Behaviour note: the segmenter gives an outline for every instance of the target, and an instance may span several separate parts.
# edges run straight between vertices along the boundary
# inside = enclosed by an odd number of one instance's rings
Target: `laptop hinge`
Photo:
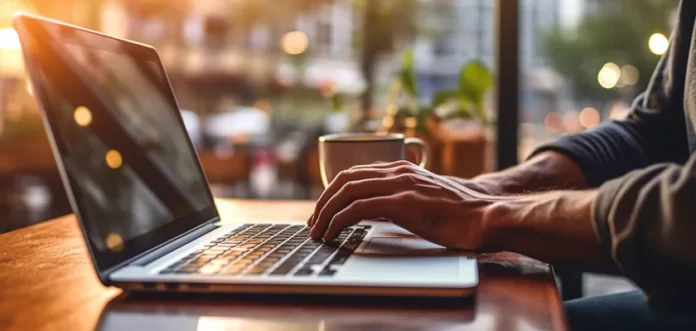
[[[155,249],[150,252],[143,255],[130,262],[129,265],[144,266],[150,263],[199,238],[205,234],[219,228],[219,222],[215,221],[211,221],[193,230]]]

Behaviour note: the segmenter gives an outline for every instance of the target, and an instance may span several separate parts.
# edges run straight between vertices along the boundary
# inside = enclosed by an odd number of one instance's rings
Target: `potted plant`
[[[400,73],[390,88],[389,103],[385,116],[382,121],[381,132],[402,132],[410,136],[418,136],[430,143],[433,154],[430,169],[441,174],[469,178],[491,170],[492,148],[490,129],[493,123],[485,111],[485,102],[486,96],[493,86],[494,81],[493,74],[481,61],[470,61],[463,65],[459,73],[458,85],[456,89],[436,92],[428,103],[421,103],[418,98],[418,88],[415,73],[413,51],[407,51],[402,56]]]

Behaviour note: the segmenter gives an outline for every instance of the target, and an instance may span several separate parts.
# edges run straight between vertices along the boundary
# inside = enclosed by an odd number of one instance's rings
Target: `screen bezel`
[[[196,158],[196,169],[206,182],[206,194],[211,204],[198,212],[176,219],[145,234],[125,241],[121,251],[100,251],[88,235],[89,221],[84,213],[79,189],[75,180],[65,169],[62,159],[68,155],[66,148],[61,143],[59,127],[55,121],[55,116],[50,108],[42,87],[34,83],[37,79],[34,65],[37,61],[24,46],[23,52],[27,69],[42,116],[44,124],[65,189],[73,210],[78,220],[99,278],[105,284],[109,284],[108,274],[119,267],[206,224],[219,220],[219,215],[197,153],[188,135],[186,139],[188,145],[180,148],[188,148]],[[37,16],[21,13],[15,15],[13,21],[21,42],[25,45],[27,36],[41,42],[41,37],[29,31],[39,31],[42,25],[52,25],[67,32],[75,31],[88,38],[82,46],[101,50],[122,52],[125,48],[129,54],[157,63],[167,85],[164,90],[168,91],[166,95],[176,113],[176,117],[182,130],[186,131],[168,76],[155,49],[149,46],[113,37],[89,30]]]

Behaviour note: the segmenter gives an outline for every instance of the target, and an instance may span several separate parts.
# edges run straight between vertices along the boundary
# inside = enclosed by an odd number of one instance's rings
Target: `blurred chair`
[[[198,155],[207,178],[210,184],[215,184],[226,185],[235,188],[241,187],[244,192],[239,196],[245,198],[250,198],[254,195],[251,189],[250,182],[250,177],[252,166],[252,158],[248,150],[242,149],[225,150],[210,148],[198,149]]]
[[[188,110],[181,109],[181,113],[184,124],[194,146],[200,146],[203,142],[203,134],[201,126],[201,122],[199,116],[195,112]]]
[[[57,167],[55,163],[49,143],[45,135],[37,135],[30,137],[5,138],[0,143],[0,218],[0,233],[32,224],[69,213],[70,208]]]
[[[233,188],[241,188],[243,192],[237,196],[246,198],[254,196],[250,184],[250,177],[252,165],[252,158],[248,149],[246,146],[235,146],[231,145],[224,139],[221,141],[214,141],[209,145],[205,144],[206,136],[210,134],[209,130],[209,123],[204,127],[203,123],[198,114],[192,111],[182,109],[181,114],[186,129],[193,143],[197,150],[200,161],[209,183],[227,186]]]
[[[278,179],[281,181],[288,181],[292,183],[293,187],[293,198],[310,199],[315,198],[315,191],[320,191],[322,187],[319,165],[318,148],[318,137],[323,134],[323,130],[319,128],[302,131],[297,131],[285,138],[286,143],[292,141],[296,148],[293,155],[286,155],[287,152],[276,151],[276,164],[278,172]]]

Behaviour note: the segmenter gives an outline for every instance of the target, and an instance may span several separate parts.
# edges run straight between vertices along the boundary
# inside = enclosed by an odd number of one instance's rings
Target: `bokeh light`
[[[91,123],[92,119],[92,114],[90,110],[86,107],[82,106],[80,106],[75,109],[74,114],[74,119],[76,123],[80,126],[85,127],[89,125]]]
[[[547,113],[544,118],[544,126],[546,130],[553,133],[560,132],[563,130],[563,120],[559,114],[558,112],[552,111],[548,113]]]
[[[107,235],[106,240],[106,244],[109,250],[113,252],[118,252],[122,251],[124,247],[124,243],[122,238],[119,234],[113,233],[111,233]]]
[[[579,118],[578,118],[581,126],[585,128],[591,128],[599,124],[601,119],[598,110],[591,107],[587,107],[580,111]]]
[[[651,52],[656,55],[662,55],[668,50],[669,46],[669,41],[666,36],[660,33],[655,33],[650,36],[648,45]]]
[[[287,33],[283,36],[281,45],[284,52],[291,55],[298,55],[303,53],[307,50],[309,42],[306,34],[300,31],[293,31]]]
[[[123,163],[122,157],[119,151],[112,149],[107,152],[105,158],[106,162],[109,167],[113,169],[117,169],[122,166],[122,161]]]
[[[620,68],[614,62],[609,62],[604,65],[601,69],[598,74],[598,81],[601,86],[606,89],[614,88],[617,84],[620,78],[621,72]]]
[[[563,125],[566,131],[570,133],[575,133],[581,131],[582,131],[583,127],[582,126],[579,122],[578,116],[578,112],[576,111],[569,111],[564,115],[563,120]]]
[[[0,48],[3,49],[14,50],[22,48],[20,42],[17,32],[12,28],[4,28],[0,30]]]
[[[630,109],[630,105],[627,104],[621,101],[618,101],[613,104],[610,110],[609,117],[610,119],[615,120],[620,120],[624,119],[628,116]]]
[[[621,67],[620,74],[620,83],[626,86],[631,86],[636,84],[639,80],[639,71],[635,66],[631,65],[625,65]]]
[[[27,80],[26,85],[26,90],[29,95],[33,96],[34,94],[33,88],[31,82]]]

